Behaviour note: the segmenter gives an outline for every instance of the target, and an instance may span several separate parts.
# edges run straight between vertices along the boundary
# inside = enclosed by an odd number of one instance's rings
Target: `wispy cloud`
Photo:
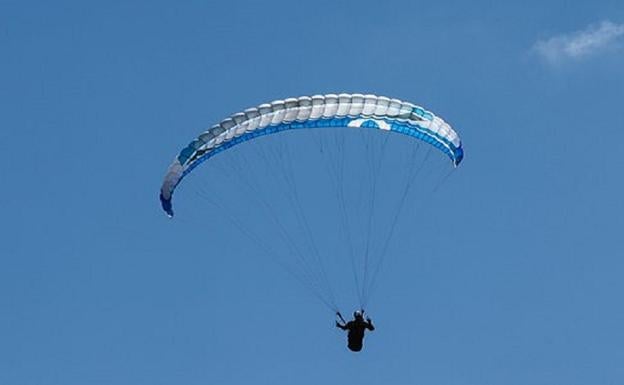
[[[611,48],[617,47],[618,44],[624,40],[624,24],[618,24],[608,21],[604,21],[599,24],[589,26],[583,30],[577,31],[567,34],[555,36],[544,40],[537,41],[533,47],[534,51],[551,64],[557,64],[567,60],[578,59],[599,53]]]

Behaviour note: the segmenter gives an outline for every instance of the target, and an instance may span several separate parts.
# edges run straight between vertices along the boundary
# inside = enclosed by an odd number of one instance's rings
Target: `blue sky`
[[[0,254],[0,384],[312,384],[354,381],[364,384],[615,384],[624,382],[624,335],[622,235],[624,204],[623,162],[619,148],[624,138],[624,38],[622,1],[425,2],[409,1],[369,2],[316,1],[311,3],[277,1],[179,2],[4,1],[0,2],[0,200],[2,207]],[[415,102],[443,116],[462,136],[467,158],[437,192],[421,218],[403,217],[378,289],[368,309],[379,329],[367,337],[365,350],[356,356],[345,349],[344,336],[334,329],[332,314],[295,280],[268,259],[256,255],[255,244],[217,216],[166,219],[156,197],[164,171],[176,152],[200,131],[233,112],[277,98],[342,91],[382,94]],[[407,235],[411,225],[418,226],[419,239]],[[247,220],[262,223],[261,215]]]

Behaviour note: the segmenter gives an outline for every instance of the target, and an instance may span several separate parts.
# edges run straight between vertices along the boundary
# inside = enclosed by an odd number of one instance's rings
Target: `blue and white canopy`
[[[173,216],[172,201],[173,192],[182,179],[199,164],[220,152],[245,141],[261,136],[291,129],[340,127],[369,128],[396,132],[419,139],[430,144],[447,155],[456,167],[462,161],[463,153],[460,137],[447,123],[432,113],[416,105],[396,99],[381,96],[357,94],[328,94],[278,100],[237,113],[215,125],[201,134],[180,152],[168,169],[163,181],[160,193],[161,206],[169,216]]]

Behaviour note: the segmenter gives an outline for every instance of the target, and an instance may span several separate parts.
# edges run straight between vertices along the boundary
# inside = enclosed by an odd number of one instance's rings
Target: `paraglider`
[[[361,262],[358,267],[349,226],[354,220],[349,220],[346,206],[349,196],[345,197],[342,170],[334,170],[333,181],[336,188],[337,211],[346,241],[350,246],[350,257],[360,308],[363,309],[374,287],[383,259],[414,180],[429,157],[430,150],[438,151],[450,159],[453,169],[463,161],[464,153],[459,136],[445,121],[419,106],[396,99],[381,96],[345,93],[308,96],[273,101],[232,115],[202,133],[179,152],[168,168],[160,189],[160,200],[162,208],[170,218],[174,215],[172,199],[177,185],[198,166],[216,155],[242,143],[264,136],[290,130],[335,131],[339,128],[367,129],[383,133],[395,133],[416,139],[413,149],[418,149],[423,142],[427,150],[420,168],[409,162],[400,171],[406,171],[407,182],[401,192],[394,212],[389,214],[390,222],[386,226],[378,244],[374,245],[373,218],[373,209],[375,202],[375,182],[380,168],[378,160],[372,157],[359,164],[360,168],[368,167],[368,174],[373,184],[371,195]],[[364,319],[363,311],[354,312],[354,320],[347,322],[343,319],[335,302],[320,252],[314,244],[311,230],[297,193],[291,163],[284,160],[280,151],[274,151],[280,155],[275,162],[279,166],[271,173],[285,172],[289,187],[294,189],[287,197],[294,202],[296,218],[306,238],[306,247],[298,247],[289,233],[290,227],[282,223],[281,214],[273,213],[274,234],[281,235],[290,248],[289,254],[295,254],[302,267],[302,272],[298,278],[305,285],[329,308],[340,317],[341,322],[336,322],[336,327],[348,332],[349,349],[356,352],[362,349],[365,330],[371,331],[375,329],[370,318]],[[251,188],[248,195],[257,197],[257,189]],[[371,259],[374,253],[379,255],[375,264]],[[338,148],[337,155],[344,156],[343,148]],[[256,237],[260,246],[264,243],[262,237]],[[366,194],[367,190],[359,189],[358,195]],[[313,271],[314,264],[319,265],[318,271]],[[269,212],[272,205],[264,202]],[[239,177],[244,178],[241,172],[235,172]],[[383,147],[375,153],[384,153]],[[309,250],[309,259],[304,253]]]

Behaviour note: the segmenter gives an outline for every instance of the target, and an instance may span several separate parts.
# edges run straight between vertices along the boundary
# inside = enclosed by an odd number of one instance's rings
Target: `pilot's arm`
[[[347,330],[347,329],[346,325],[340,324],[337,320],[335,324],[336,326],[337,327],[343,330]]]

